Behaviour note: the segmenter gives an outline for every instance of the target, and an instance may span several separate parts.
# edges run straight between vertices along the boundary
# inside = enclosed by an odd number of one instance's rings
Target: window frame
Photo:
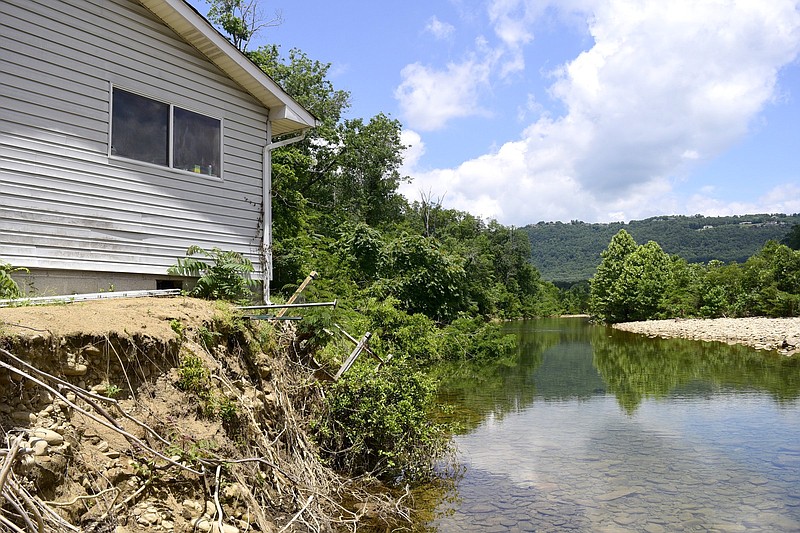
[[[194,177],[201,176],[206,179],[223,181],[224,157],[224,119],[187,106],[178,105],[161,98],[156,98],[144,92],[128,88],[124,86],[111,84],[109,92],[109,108],[108,147],[107,154],[110,160],[131,162],[154,168],[165,169]],[[113,144],[114,93],[116,89],[163,104],[168,106],[167,137],[167,164],[163,165],[120,155],[112,154]],[[175,153],[175,109],[186,111],[219,122],[219,168],[216,175],[190,170],[174,167]]]

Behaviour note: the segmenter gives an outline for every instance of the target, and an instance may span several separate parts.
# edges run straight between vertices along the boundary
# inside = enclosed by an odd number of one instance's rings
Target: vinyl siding
[[[258,266],[262,188],[262,151],[268,110],[137,2],[126,0],[5,0],[0,3],[0,258],[16,266],[161,275],[191,244],[243,252]],[[189,173],[108,156],[110,93],[112,85],[223,120],[223,179]]]

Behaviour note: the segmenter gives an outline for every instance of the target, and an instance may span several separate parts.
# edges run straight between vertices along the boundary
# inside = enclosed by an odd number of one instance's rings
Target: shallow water
[[[582,319],[549,319],[511,324],[508,330],[519,337],[520,350],[516,357],[489,366],[452,368],[447,374],[455,376],[442,397],[455,408],[454,418],[465,425],[464,433],[456,437],[462,471],[452,492],[437,509],[438,517],[427,525],[439,531],[586,531],[800,531],[800,368],[798,361],[741,347],[681,340],[650,339],[589,324]]]

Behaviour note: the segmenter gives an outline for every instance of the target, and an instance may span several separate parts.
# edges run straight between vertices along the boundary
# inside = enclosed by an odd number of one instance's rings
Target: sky
[[[401,121],[406,149],[402,174],[412,179],[399,190],[412,201],[424,197],[505,225],[522,226],[543,221],[613,222],[673,214],[710,216],[761,213],[800,213],[800,0],[410,0],[400,1],[259,0],[266,19],[280,11],[281,25],[265,29],[249,47],[277,43],[284,56],[297,47],[312,59],[331,64],[328,77],[335,87],[352,93],[348,118],[369,118],[382,112]],[[190,0],[202,14],[208,12],[203,0]]]

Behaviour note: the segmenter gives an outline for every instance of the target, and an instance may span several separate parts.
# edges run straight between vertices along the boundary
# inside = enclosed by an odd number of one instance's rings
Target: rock
[[[38,457],[48,455],[48,451],[49,445],[45,440],[41,439],[34,439],[31,444],[33,451],[34,455]]]
[[[148,526],[157,525],[161,522],[161,517],[159,513],[153,508],[148,508],[144,513],[137,518],[137,524]]]
[[[57,432],[49,429],[39,428],[34,428],[30,433],[31,436],[39,439],[43,439],[48,445],[57,446],[63,444],[64,440],[64,436]]]
[[[206,501],[205,504],[205,511],[204,515],[209,517],[213,517],[216,513],[216,508],[213,501]]]
[[[88,371],[88,365],[80,363],[76,363],[74,364],[68,364],[62,367],[62,373],[66,376],[81,376],[85,375]]]
[[[99,348],[93,345],[90,344],[85,346],[82,349],[82,353],[87,356],[99,356],[103,353],[102,352]]]
[[[54,399],[53,395],[49,391],[45,389],[41,389],[38,394],[39,396],[39,401],[45,404],[52,404],[52,403]]]
[[[206,532],[210,532],[212,525],[209,519],[205,517],[201,517],[194,521],[193,525],[196,531]]]
[[[218,522],[205,517],[201,517],[194,521],[193,524],[196,531],[199,531],[211,533],[239,533],[240,529],[235,526],[228,524],[223,524],[221,532],[219,528]]]
[[[11,413],[11,418],[16,422],[22,424],[28,424],[35,423],[36,415],[28,411],[15,411]]]
[[[100,441],[97,445],[97,449],[101,452],[105,452],[109,450],[110,447],[107,441]]]
[[[238,483],[233,483],[223,488],[222,492],[223,496],[227,499],[242,499],[247,492],[247,490]]]

